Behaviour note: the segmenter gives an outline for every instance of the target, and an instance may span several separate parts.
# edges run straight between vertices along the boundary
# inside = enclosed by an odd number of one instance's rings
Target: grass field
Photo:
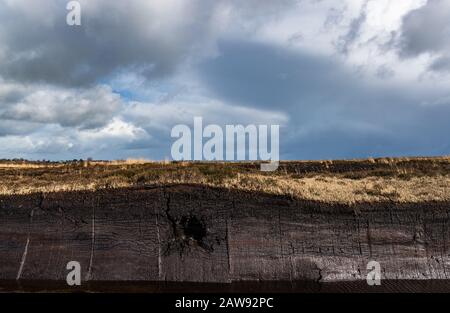
[[[115,161],[111,162],[101,161],[78,161],[53,163],[47,162],[5,161],[0,162],[0,194],[6,195],[64,191],[91,190],[151,185],[184,184],[199,184],[207,186],[262,192],[280,195],[287,195],[297,198],[328,202],[351,203],[366,201],[380,201],[413,202],[450,200],[450,158],[407,158],[395,159],[389,158],[343,161],[304,161],[282,162],[277,172],[266,173],[259,171],[259,164],[250,162],[236,163],[152,162],[141,160]]]

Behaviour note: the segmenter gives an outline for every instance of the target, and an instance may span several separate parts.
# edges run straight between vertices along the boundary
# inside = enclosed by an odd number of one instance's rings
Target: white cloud
[[[129,142],[137,139],[149,137],[144,129],[137,127],[132,124],[115,117],[112,121],[103,127],[99,129],[91,130],[86,130],[80,131],[78,135],[80,140],[83,142],[95,141],[106,140],[120,140]]]
[[[45,124],[58,124],[65,127],[70,127],[93,128],[100,127],[107,123],[121,107],[122,103],[119,95],[113,93],[109,87],[105,86],[100,86],[84,90],[76,90],[46,87],[44,86],[32,88],[26,95],[24,91],[24,87],[20,86],[14,90],[13,86],[9,85],[8,90],[4,93],[4,97],[17,94],[18,98],[14,103],[6,103],[0,114],[0,119],[31,122]],[[0,97],[2,92],[0,88]]]

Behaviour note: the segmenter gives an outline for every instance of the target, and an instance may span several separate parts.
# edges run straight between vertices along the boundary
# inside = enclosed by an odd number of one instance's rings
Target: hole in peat
[[[180,223],[183,229],[185,236],[193,239],[199,243],[202,243],[203,240],[206,236],[207,230],[206,232],[206,227],[196,216],[192,216],[188,217],[184,216],[181,220]]]

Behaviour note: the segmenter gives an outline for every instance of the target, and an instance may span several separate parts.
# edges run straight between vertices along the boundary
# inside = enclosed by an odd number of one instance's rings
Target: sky
[[[0,0],[0,158],[23,158],[36,160],[105,159],[144,158],[154,160],[169,159],[172,144],[171,129],[178,124],[192,125],[194,116],[202,116],[204,124],[280,124],[280,159],[344,159],[389,156],[431,156],[450,155],[450,0],[215,0],[131,0],[127,1],[81,0],[81,26],[69,26],[66,22],[68,0]]]

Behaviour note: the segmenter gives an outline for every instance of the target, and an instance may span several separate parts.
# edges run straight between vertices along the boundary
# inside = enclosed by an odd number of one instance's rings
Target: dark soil
[[[293,199],[289,197],[188,185],[43,194],[0,196],[0,290],[26,290],[27,286],[43,290],[62,290],[59,286],[64,285],[68,271],[65,265],[70,261],[79,261],[82,268],[82,290],[115,291],[117,286],[132,290],[149,291],[183,288],[205,288],[209,286],[224,291],[265,288],[276,291],[320,290],[351,289],[364,291],[368,287],[365,282],[368,262],[374,260],[380,263],[385,288],[424,291],[433,289],[449,291],[450,267],[450,241],[449,220],[450,202],[438,202],[401,204],[393,202],[359,203],[354,205],[334,204]]]

